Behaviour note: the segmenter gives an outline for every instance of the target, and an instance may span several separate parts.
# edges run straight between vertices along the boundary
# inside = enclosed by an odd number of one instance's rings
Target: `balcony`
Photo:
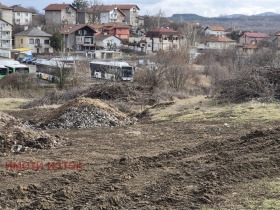
[[[5,48],[9,49],[13,46],[10,44],[2,44],[1,42],[1,48]]]
[[[35,43],[34,46],[38,48],[43,46],[42,45],[41,43],[40,43]]]
[[[11,40],[13,38],[9,35],[2,35],[1,38],[0,36],[1,40]]]

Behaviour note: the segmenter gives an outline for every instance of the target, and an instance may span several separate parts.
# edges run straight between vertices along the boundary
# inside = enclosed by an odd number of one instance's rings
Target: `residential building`
[[[245,55],[250,55],[256,52],[259,48],[256,44],[247,44],[243,46],[242,50],[242,54]]]
[[[1,19],[9,23],[10,24],[14,23],[13,22],[13,9],[4,5],[3,6],[0,2],[0,19]]]
[[[76,24],[76,16],[77,18],[76,9],[70,4],[51,4],[44,8],[45,12],[46,25],[47,24]]]
[[[139,10],[140,10],[138,6],[133,4],[130,4],[126,5],[114,5],[119,9],[125,14],[125,16],[124,20],[127,24],[131,25],[133,29],[137,28],[139,23],[138,14]]]
[[[12,47],[12,23],[13,17],[12,8],[10,8],[0,3],[0,56],[3,57],[9,58],[11,57],[11,53],[10,50]]]
[[[108,35],[98,34],[100,35],[96,35],[94,41],[95,39],[96,46],[97,46],[103,49],[110,50],[115,50],[119,48],[122,44],[121,39],[113,35]]]
[[[15,47],[18,48],[28,48],[32,50],[32,53],[51,53],[53,52],[53,48],[50,45],[50,38],[52,35],[38,29],[34,27],[30,27],[30,28],[26,30],[19,33],[15,34]]]
[[[104,6],[106,5],[101,5],[99,6],[94,6],[90,8],[79,11],[77,11],[77,22],[80,23],[84,24],[91,23],[110,23],[115,22],[119,23],[124,21],[125,16],[123,12],[115,6],[113,5]]]
[[[222,36],[210,35],[208,36],[203,38],[199,45],[196,47],[200,50],[209,49],[225,49],[230,48],[236,46],[236,41],[228,38],[226,36]]]
[[[130,31],[131,27],[130,25],[122,24],[115,24],[117,23],[112,24],[108,23],[110,24],[104,24],[103,29],[103,33],[106,34],[110,34],[115,36],[119,38],[120,39],[124,40],[128,40],[130,36]]]
[[[0,48],[3,49],[11,49],[12,47],[12,24],[2,19],[0,19]]]
[[[207,26],[204,30],[204,31],[205,36],[211,35],[215,35],[220,36],[227,34],[226,33],[224,28],[220,26]]]
[[[270,38],[271,36],[265,33],[258,33],[246,32],[240,37],[239,42],[239,43],[244,45],[249,44],[257,44]]]
[[[95,49],[94,36],[96,32],[90,25],[82,24],[79,24],[75,25],[64,25],[62,29],[61,29],[59,33],[63,35],[64,51],[76,51],[76,50],[80,51],[89,50],[93,50]]]
[[[147,32],[146,39],[146,43],[145,49],[146,53],[149,53],[161,50],[169,51],[170,50],[178,50],[180,47],[180,37],[178,32],[168,28],[159,28]],[[144,44],[145,44],[145,43],[141,43]]]
[[[25,8],[20,5],[15,5],[10,7],[13,9],[13,22],[15,25],[19,25],[23,26],[26,25],[26,26],[31,24],[32,22],[32,12],[29,10]]]

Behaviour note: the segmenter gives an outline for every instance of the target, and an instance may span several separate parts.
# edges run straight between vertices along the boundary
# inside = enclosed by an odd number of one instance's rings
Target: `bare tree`
[[[158,54],[150,58],[151,63],[145,68],[138,70],[136,77],[136,81],[142,84],[148,85],[152,87],[163,88],[171,88],[177,91],[186,89],[185,88],[187,80],[193,78],[195,75],[191,65],[186,62],[186,55],[180,51],[159,51]]]
[[[85,11],[87,11],[86,15],[87,15],[89,22],[96,24],[100,23],[101,21],[102,11],[104,6],[103,5],[102,1],[100,0],[91,0],[89,3],[89,8]]]
[[[186,54],[186,58],[188,63],[190,64],[192,62],[194,55],[195,57],[196,50],[195,45],[197,41],[199,33],[199,26],[197,25],[191,24],[187,24],[185,23],[184,25],[183,23],[179,29],[179,31],[182,35],[181,47],[181,51]]]

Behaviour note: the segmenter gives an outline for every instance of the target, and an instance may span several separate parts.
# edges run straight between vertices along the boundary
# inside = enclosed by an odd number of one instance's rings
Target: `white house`
[[[50,45],[50,38],[52,35],[38,29],[34,27],[33,27],[19,33],[15,34],[15,47],[18,48],[28,48],[32,50],[32,53],[51,53],[53,52],[53,48]]]
[[[203,41],[196,47],[201,50],[208,49],[225,49],[230,48],[236,46],[236,41],[228,38],[224,36],[219,36],[212,35],[205,37]]]
[[[26,25],[26,26],[31,24],[32,22],[32,12],[29,10],[25,8],[20,5],[15,5],[10,7],[13,9],[13,21],[15,25]]]
[[[95,40],[96,46],[109,50],[114,50],[120,47],[121,45],[122,47],[122,43],[121,40],[117,37],[113,35],[106,35],[100,34],[95,36]]]
[[[178,32],[168,28],[158,28],[147,32],[146,39],[146,45],[144,42],[139,46],[145,48],[146,53],[150,53],[155,52],[161,50],[167,51],[178,50],[180,47],[180,42],[181,38]]]
[[[221,36],[226,34],[226,33],[224,28],[220,26],[207,26],[204,30],[204,32],[206,36],[210,35],[214,35]]]
[[[12,47],[12,24],[11,24],[6,21],[2,19],[0,19],[0,48],[5,49],[11,49]]]

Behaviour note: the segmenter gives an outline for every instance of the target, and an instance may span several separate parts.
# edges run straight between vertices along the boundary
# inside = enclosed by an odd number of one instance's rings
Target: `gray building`
[[[47,24],[76,24],[77,12],[76,12],[77,10],[70,4],[51,4],[44,8],[45,12],[46,25]]]

